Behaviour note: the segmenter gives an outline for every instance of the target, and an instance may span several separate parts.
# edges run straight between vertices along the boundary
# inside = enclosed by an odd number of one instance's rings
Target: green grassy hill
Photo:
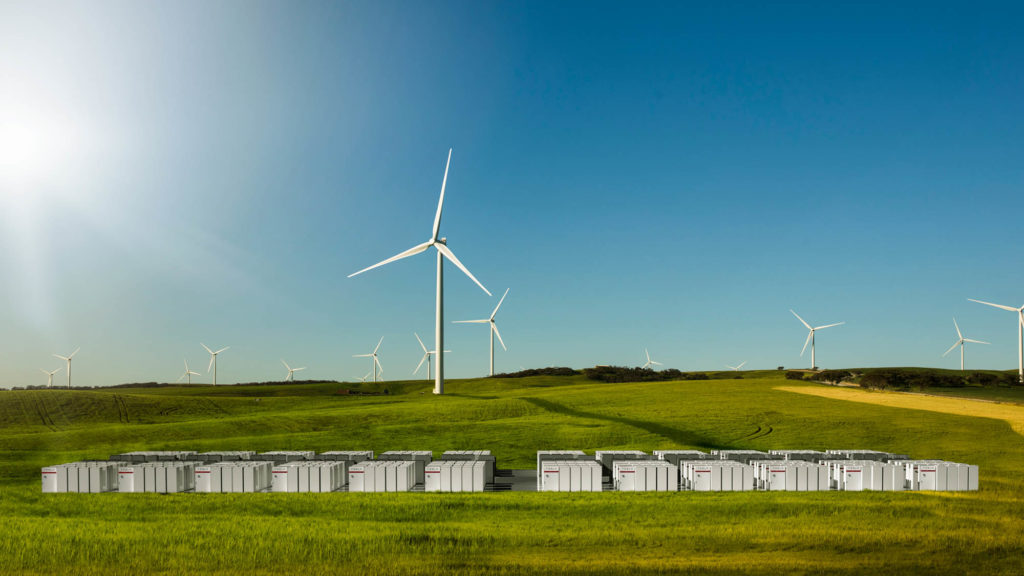
[[[1023,573],[1024,569],[1024,442],[1006,421],[842,401],[777,390],[779,386],[817,386],[785,379],[775,371],[704,381],[602,384],[578,376],[448,381],[445,397],[430,395],[431,383],[419,381],[360,386],[363,391],[388,391],[388,395],[339,395],[339,383],[253,386],[120,388],[85,391],[36,390],[0,392],[0,573],[304,573],[512,574],[841,572]],[[982,490],[965,493],[384,494],[40,494],[39,467],[131,450],[416,449],[491,449],[501,467],[533,468],[537,449],[617,449],[669,448],[868,448],[979,464]]]

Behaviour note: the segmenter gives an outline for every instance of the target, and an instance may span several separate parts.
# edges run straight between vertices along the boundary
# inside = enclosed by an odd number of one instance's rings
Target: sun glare
[[[17,112],[0,113],[0,193],[7,195],[31,194],[39,185],[49,183],[60,176],[66,168],[63,164],[68,160],[73,144],[72,130],[55,119],[53,115],[23,109]]]

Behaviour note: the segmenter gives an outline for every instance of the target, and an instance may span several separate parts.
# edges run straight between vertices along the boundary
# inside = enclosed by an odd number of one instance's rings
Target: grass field
[[[474,574],[841,573],[1024,573],[1024,439],[997,408],[1024,408],[965,400],[970,412],[937,411],[906,394],[899,406],[813,394],[834,389],[785,380],[777,372],[745,373],[745,379],[600,385],[580,377],[449,381],[447,396],[433,397],[426,382],[387,383],[387,396],[343,396],[337,384],[0,392],[0,573],[95,574],[180,573],[431,574],[458,572]],[[491,449],[502,467],[533,468],[536,449],[789,448],[869,448],[972,463],[980,466],[981,490],[975,493],[654,493],[315,494],[40,494],[40,466],[132,450],[301,449],[319,450],[368,449]],[[863,391],[842,389],[843,394],[872,395]]]

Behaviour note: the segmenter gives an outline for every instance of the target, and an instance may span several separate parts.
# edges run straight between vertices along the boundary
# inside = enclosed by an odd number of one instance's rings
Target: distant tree
[[[804,373],[796,371],[787,371],[785,375],[785,379],[796,380],[804,380]]]

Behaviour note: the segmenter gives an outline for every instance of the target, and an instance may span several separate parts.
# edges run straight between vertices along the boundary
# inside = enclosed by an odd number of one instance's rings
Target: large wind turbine
[[[206,344],[201,343],[202,347],[209,353],[211,357],[208,366],[208,374],[212,367],[213,373],[213,385],[216,386],[217,382],[217,356],[221,353],[225,351],[231,347],[225,347],[215,352],[205,345]]]
[[[641,367],[645,369],[653,365],[661,366],[662,363],[652,360],[647,349],[645,349],[645,353],[647,362]]]
[[[954,323],[958,336],[958,341],[943,354],[943,358],[958,346],[960,346],[961,366],[961,371],[964,371],[964,351],[965,343],[969,342],[981,344],[990,344],[987,342],[964,338],[954,316]]]
[[[810,331],[804,346],[801,352],[801,357],[806,350],[808,344],[810,344],[812,349],[812,361],[811,369],[813,370],[817,369],[815,354],[815,331],[844,324],[846,322],[842,322],[815,327],[812,327],[805,321],[794,311],[791,308],[791,313]]]
[[[288,373],[286,377],[285,382],[292,381],[294,372],[300,371],[306,369],[306,367],[292,368],[282,359],[282,363],[288,371]]]
[[[67,357],[56,354],[52,355],[67,362],[67,388],[70,389],[71,387],[71,360],[80,349],[81,348],[76,348],[76,350]]]
[[[195,375],[199,376],[199,373],[190,370],[186,359],[184,363],[186,369],[184,374],[176,381],[180,382],[183,379],[188,378],[187,384],[191,385],[191,375]]]
[[[1018,316],[1018,331],[1019,365],[1018,369],[1019,373],[1019,382],[1024,384],[1024,306],[1018,308],[972,299],[967,299],[970,301],[1002,309],[1009,311],[1016,312]]]
[[[48,375],[48,383],[47,388],[52,388],[53,381],[53,377],[56,372],[59,372],[60,368],[59,368],[52,371],[48,371],[44,369],[40,369],[43,373]]]
[[[464,321],[456,321],[453,323],[474,323],[489,324],[490,358],[490,368],[489,375],[494,376],[494,337],[496,334],[503,349],[507,352],[507,348],[504,344],[495,322],[495,316],[508,293],[509,289],[507,289],[489,318],[485,319],[470,320]]]
[[[391,262],[415,255],[427,250],[432,246],[437,250],[436,263],[436,301],[435,350],[444,350],[443,315],[443,259],[446,258],[454,264],[479,286],[488,296],[492,295],[469,271],[446,245],[446,238],[439,238],[439,233],[447,176],[452,152],[450,148],[439,200],[430,240],[407,250],[374,265],[349,275],[351,277]],[[436,362],[434,394],[443,394],[444,388],[444,359],[443,354],[438,354]]]
[[[744,361],[737,365],[738,366],[725,365],[729,368],[734,371],[739,371],[747,362],[748,361]]]
[[[431,380],[431,356],[436,354],[436,351],[432,350],[428,351],[425,345],[420,338],[415,332],[414,334],[424,352],[424,355],[419,363],[413,373],[415,375],[423,365],[425,360],[427,364],[427,373],[426,371],[427,380]],[[445,350],[444,353],[450,353],[452,350]]]
[[[381,345],[383,340],[383,335],[378,344],[372,352],[368,354],[353,355],[353,357],[372,357],[373,378],[373,382],[377,382],[377,370],[380,366],[380,372],[383,373],[383,369],[378,359],[377,353]]]

